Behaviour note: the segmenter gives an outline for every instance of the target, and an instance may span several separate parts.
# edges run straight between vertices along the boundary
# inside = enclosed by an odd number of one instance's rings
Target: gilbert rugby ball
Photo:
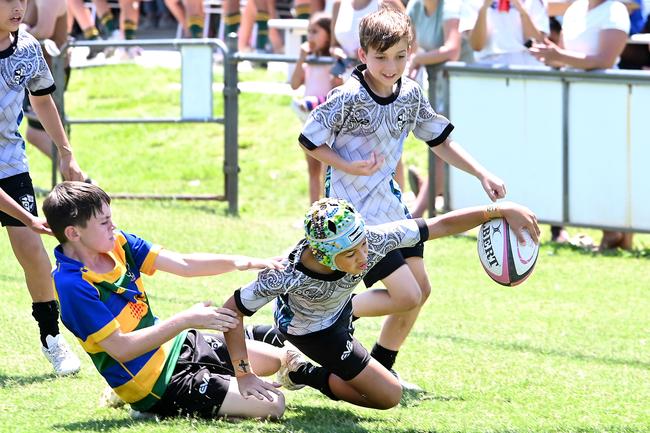
[[[527,232],[525,231],[526,243],[522,244],[518,242],[516,235],[504,218],[496,218],[481,224],[478,236],[477,248],[480,261],[485,271],[493,280],[502,285],[509,286],[515,286],[526,280],[532,272],[537,260],[539,249],[539,245],[535,243]]]

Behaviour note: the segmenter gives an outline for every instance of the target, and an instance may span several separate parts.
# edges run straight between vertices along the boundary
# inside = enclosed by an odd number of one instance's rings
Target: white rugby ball
[[[507,286],[515,286],[526,280],[532,272],[537,260],[539,249],[539,245],[533,241],[528,232],[525,232],[526,244],[519,243],[516,235],[504,218],[496,218],[482,224],[479,229],[477,247],[480,261],[487,274],[497,283]]]

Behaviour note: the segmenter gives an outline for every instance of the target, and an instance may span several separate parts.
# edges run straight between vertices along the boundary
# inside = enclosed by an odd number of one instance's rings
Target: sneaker
[[[80,370],[80,359],[71,351],[69,346],[64,337],[59,333],[55,338],[50,335],[46,337],[47,348],[42,346],[42,351],[51,364],[52,364],[57,375],[63,376],[76,373]]]
[[[126,404],[115,392],[109,385],[104,390],[100,396],[98,404],[101,407],[114,408],[118,408],[122,407]]]
[[[288,390],[297,390],[303,388],[305,384],[296,384],[289,378],[289,373],[297,370],[302,366],[306,364],[306,361],[300,352],[291,348],[287,348],[284,352],[281,359],[281,366],[277,373],[276,379],[282,386]],[[285,346],[290,343],[285,342]]]
[[[390,371],[398,380],[402,388],[403,393],[418,394],[423,393],[426,391],[416,384],[407,381],[400,377],[400,376],[395,370],[391,369]]]

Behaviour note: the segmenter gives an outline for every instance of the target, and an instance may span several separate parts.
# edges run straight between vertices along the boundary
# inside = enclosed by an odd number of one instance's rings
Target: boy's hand
[[[490,173],[488,173],[480,177],[481,183],[488,196],[493,202],[506,196],[506,187],[504,182],[499,178]]]
[[[211,329],[226,332],[234,328],[238,325],[239,321],[235,312],[229,309],[221,307],[219,308],[213,307],[211,301],[205,301],[195,305],[186,311],[188,318],[188,328],[194,328]]]
[[[35,232],[41,234],[52,235],[52,231],[44,218],[33,217],[30,221],[29,228]]]
[[[281,385],[277,383],[268,383],[252,373],[237,377],[237,382],[240,394],[245,398],[253,396],[259,400],[267,399],[269,401],[273,401],[272,393],[278,396],[281,394],[279,390],[275,389]]]
[[[512,202],[503,202],[498,204],[500,212],[517,235],[518,241],[521,243],[525,243],[525,238],[523,234],[524,229],[528,231],[535,243],[539,243],[540,229],[538,225],[536,216],[530,209]]]
[[[386,158],[382,155],[377,156],[376,152],[373,152],[369,160],[364,160],[350,161],[348,167],[345,171],[350,174],[361,176],[370,176],[380,169]]]
[[[71,152],[66,154],[59,154],[60,162],[60,170],[63,176],[64,180],[71,181],[84,181],[86,177],[80,168],[74,157]]]

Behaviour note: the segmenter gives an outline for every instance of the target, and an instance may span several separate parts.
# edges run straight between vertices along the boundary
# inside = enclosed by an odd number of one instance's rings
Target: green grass
[[[36,324],[30,316],[30,302],[20,269],[13,257],[5,234],[0,237],[0,283],[5,304],[0,311],[3,337],[0,341],[0,432],[100,431],[105,432],[355,432],[650,432],[650,309],[647,235],[637,237],[638,254],[600,255],[546,243],[542,246],[536,271],[526,283],[514,289],[492,284],[479,265],[473,236],[461,236],[429,242],[425,257],[433,291],[399,357],[396,368],[406,379],[424,386],[429,393],[421,400],[410,400],[390,411],[375,411],[330,401],[310,389],[287,393],[287,412],[281,422],[174,419],[160,422],[131,420],[127,410],[99,409],[96,401],[105,384],[78,345],[73,348],[83,361],[81,374],[71,378],[55,378],[39,349]],[[230,252],[262,256],[275,255],[301,238],[296,224],[307,206],[306,164],[295,140],[301,126],[289,108],[289,96],[242,94],[240,104],[240,217],[226,216],[226,203],[148,202],[114,201],[114,219],[120,227],[178,251]],[[217,125],[132,125],[128,126],[74,126],[72,140],[81,165],[109,192],[222,193],[223,129]],[[174,117],[178,112],[177,71],[120,66],[74,72],[66,103],[72,117],[157,115]],[[233,273],[211,278],[184,279],[160,273],[145,279],[155,313],[164,318],[205,298],[220,303],[255,274]],[[373,344],[381,325],[380,319],[363,319],[357,322],[357,335],[367,348]],[[30,149],[31,171],[37,185],[49,184],[49,162]],[[410,139],[405,154],[407,164],[421,163],[426,147]],[[248,322],[271,322],[270,309],[266,307]],[[258,71],[242,78],[258,80],[265,77]],[[46,238],[46,248],[51,251],[55,240]],[[102,89],[104,84],[117,82],[121,85]]]

